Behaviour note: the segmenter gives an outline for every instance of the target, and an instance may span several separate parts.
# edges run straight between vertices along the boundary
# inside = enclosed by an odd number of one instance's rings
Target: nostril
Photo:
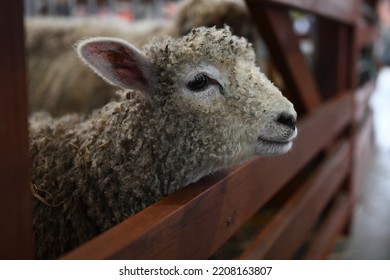
[[[284,125],[294,130],[296,126],[296,117],[294,115],[286,113],[281,113],[283,114],[280,114],[277,120],[280,124]]]

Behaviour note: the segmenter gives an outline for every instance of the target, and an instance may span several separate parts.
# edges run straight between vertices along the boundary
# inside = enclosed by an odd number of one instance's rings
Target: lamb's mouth
[[[258,136],[257,141],[256,153],[260,155],[280,155],[286,153],[292,148],[294,137],[287,138],[281,139],[272,139],[272,140],[265,138],[259,137]]]
[[[259,137],[258,137],[257,141],[266,145],[277,145],[282,146],[291,144],[292,140],[293,139],[283,140],[270,140]]]

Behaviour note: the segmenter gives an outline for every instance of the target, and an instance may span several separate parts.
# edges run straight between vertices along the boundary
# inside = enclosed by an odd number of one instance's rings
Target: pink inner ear
[[[111,43],[107,43],[104,47],[100,46],[90,46],[90,52],[101,60],[109,64],[113,74],[114,78],[124,84],[128,85],[132,85],[140,83],[144,85],[146,84],[146,80],[144,75],[137,60],[134,53],[129,49],[123,46],[116,44]]]

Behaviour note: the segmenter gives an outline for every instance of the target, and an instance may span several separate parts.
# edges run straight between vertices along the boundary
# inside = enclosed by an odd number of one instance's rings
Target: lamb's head
[[[135,89],[146,96],[145,102],[150,102],[154,114],[159,120],[159,129],[157,133],[162,133],[180,153],[190,158],[194,155],[204,159],[207,163],[214,166],[211,170],[236,164],[256,155],[270,155],[281,154],[289,151],[296,136],[296,113],[293,106],[265,76],[255,64],[255,54],[250,44],[244,39],[233,36],[228,28],[220,29],[204,27],[195,29],[188,36],[175,40],[169,38],[162,42],[153,42],[146,46],[142,53],[123,40],[108,38],[91,38],[78,44],[78,54],[92,69],[109,82],[128,91]]]

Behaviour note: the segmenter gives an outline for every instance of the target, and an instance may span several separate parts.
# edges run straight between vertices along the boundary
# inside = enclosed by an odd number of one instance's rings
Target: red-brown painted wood
[[[367,110],[371,110],[369,108],[369,101],[372,95],[375,88],[375,81],[370,81],[356,91],[354,95],[355,108],[354,113],[354,120],[357,124],[364,120],[364,116],[366,118]]]
[[[0,34],[1,38],[0,49],[0,193],[0,222],[2,226],[0,232],[0,259],[29,259],[33,257],[31,210],[30,200],[31,196],[29,185],[27,133],[27,104],[26,91],[25,56],[23,26],[23,1],[0,1]]]
[[[353,29],[349,26],[338,23],[329,19],[319,18],[317,21],[316,54],[314,57],[315,76],[322,95],[325,100],[337,94],[344,93],[353,89],[351,75],[355,76],[355,66],[351,62],[351,50],[353,47],[353,42],[352,38],[353,34]]]
[[[292,26],[292,22],[290,18],[287,10],[273,9],[266,7],[262,1],[247,1],[248,7],[253,13],[253,18],[268,48],[273,51],[270,54],[285,82],[285,86],[292,95],[292,101],[300,100],[305,108],[306,112],[312,112],[321,104],[321,97],[312,73],[299,47],[298,37],[294,33]]]
[[[358,39],[357,44],[359,48],[365,47],[369,47],[373,45],[378,36],[376,28],[374,26],[370,25],[362,20],[358,22],[357,29],[357,33]]]
[[[330,156],[325,159],[321,165],[308,179],[299,190],[296,191],[287,202],[276,214],[272,220],[244,253],[241,257],[243,259],[290,259],[303,242],[305,237],[322,211],[348,174],[350,166],[350,145],[346,142]]]
[[[316,235],[315,239],[310,243],[310,248],[305,255],[305,259],[326,259],[329,254],[332,250],[335,243],[338,237],[342,232],[351,214],[351,210],[352,204],[348,194],[340,193],[337,197],[330,211],[325,219]]]
[[[317,14],[318,15],[330,18],[336,21],[346,23],[352,25],[354,24],[357,18],[359,11],[359,7],[360,1],[356,0],[325,0],[327,1],[319,0],[262,0],[265,2],[276,4],[281,4],[285,8],[293,8],[298,9]],[[248,4],[251,1],[257,1],[255,0],[247,0]]]
[[[371,155],[372,155],[374,150],[373,139],[373,116],[371,112],[370,112],[365,120],[364,120],[359,129],[356,130],[354,141],[355,145],[353,156],[353,174],[354,184],[351,195],[353,202],[356,202],[360,197],[363,191],[363,187],[366,174],[369,167]]]

